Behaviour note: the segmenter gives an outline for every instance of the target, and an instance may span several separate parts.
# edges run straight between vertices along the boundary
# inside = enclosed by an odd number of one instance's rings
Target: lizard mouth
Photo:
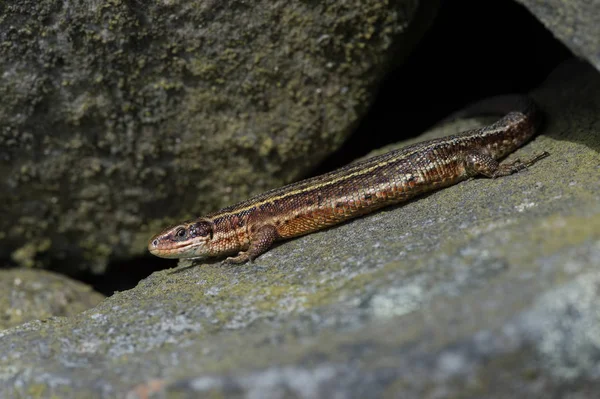
[[[189,254],[199,245],[194,245],[191,243],[167,243],[161,242],[159,238],[155,238],[150,240],[148,247],[149,252],[153,255],[164,258],[182,258],[194,256],[194,254]]]

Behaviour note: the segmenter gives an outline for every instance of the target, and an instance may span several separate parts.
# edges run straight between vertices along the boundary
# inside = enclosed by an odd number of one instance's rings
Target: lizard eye
[[[181,227],[176,231],[174,235],[175,239],[179,240],[183,240],[186,238],[187,234],[187,232],[185,228]]]

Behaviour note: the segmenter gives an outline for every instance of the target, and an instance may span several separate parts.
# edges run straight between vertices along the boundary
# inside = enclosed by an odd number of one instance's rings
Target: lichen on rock
[[[0,95],[2,102],[0,109],[0,203],[0,257],[12,257],[20,264],[46,265],[45,259],[59,259],[64,272],[104,272],[108,259],[120,259],[143,254],[147,238],[169,222],[211,211],[264,190],[300,178],[341,144],[370,103],[371,95],[391,58],[408,52],[430,20],[415,23],[417,0],[327,2],[266,1],[247,3],[237,1],[179,2],[132,2],[69,3],[53,0],[0,3]],[[46,240],[50,243],[43,256],[22,257],[25,245]],[[416,24],[420,29],[407,30]]]

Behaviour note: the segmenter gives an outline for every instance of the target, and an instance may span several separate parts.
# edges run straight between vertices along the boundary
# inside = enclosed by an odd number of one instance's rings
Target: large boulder
[[[59,0],[26,0],[0,3],[0,204],[0,258],[10,257],[21,266],[44,266],[51,261],[64,272],[104,272],[108,259],[124,259],[144,253],[148,237],[167,223],[207,212],[300,177],[341,144],[370,103],[372,94],[390,62],[402,60],[425,31],[435,12],[438,0],[349,1],[317,2],[295,1],[154,1],[66,2]]]

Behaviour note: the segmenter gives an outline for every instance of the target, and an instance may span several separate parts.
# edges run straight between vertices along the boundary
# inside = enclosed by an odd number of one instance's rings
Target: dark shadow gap
[[[462,107],[477,100],[498,94],[527,92],[542,83],[553,69],[572,55],[528,10],[515,2],[504,0],[455,0],[442,2],[438,15],[432,26],[403,65],[391,69],[381,83],[375,100],[353,134],[340,149],[326,159],[312,172],[311,177],[336,169],[373,150],[395,142],[418,136],[437,122]]]
[[[133,288],[142,280],[157,271],[175,267],[177,264],[177,260],[163,259],[149,255],[135,258],[125,261],[116,261],[109,263],[104,274],[100,275],[96,275],[91,273],[82,274],[75,277],[81,281],[92,286],[93,289],[107,296],[112,296],[115,292],[124,291]]]

